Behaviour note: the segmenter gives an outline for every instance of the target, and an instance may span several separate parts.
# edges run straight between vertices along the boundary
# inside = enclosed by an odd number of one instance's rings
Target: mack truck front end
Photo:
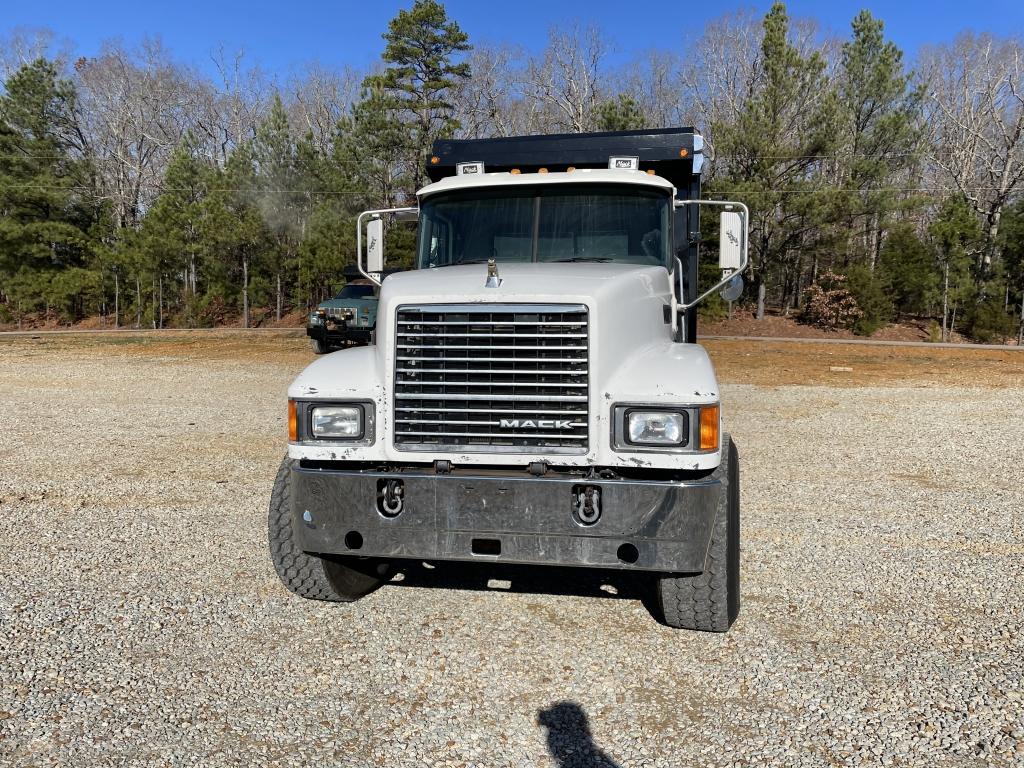
[[[368,279],[380,284],[375,344],[327,354],[305,369],[288,389],[289,443],[270,504],[269,535],[272,560],[286,587],[304,597],[349,602],[371,591],[406,561],[473,561],[631,570],[648,575],[663,621],[673,627],[725,632],[738,615],[740,512],[737,445],[723,432],[719,385],[706,351],[696,343],[696,304],[715,290],[735,291],[746,263],[747,209],[740,203],[701,201],[702,137],[690,129],[436,142],[427,167],[432,183],[419,190],[415,207],[366,212],[358,218],[358,264]],[[387,218],[418,219],[417,269],[380,278],[383,270],[382,233]],[[698,287],[699,211],[709,205],[720,219],[719,278]]]

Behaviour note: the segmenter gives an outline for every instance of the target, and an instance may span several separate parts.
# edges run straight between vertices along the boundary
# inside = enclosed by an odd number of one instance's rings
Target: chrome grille
[[[397,310],[394,402],[395,446],[401,450],[462,451],[584,453],[588,446],[589,385],[588,316],[584,305],[513,305],[404,305]]]

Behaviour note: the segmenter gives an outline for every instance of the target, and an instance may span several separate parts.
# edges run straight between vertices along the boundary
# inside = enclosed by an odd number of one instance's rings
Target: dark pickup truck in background
[[[313,349],[316,354],[324,354],[332,350],[349,346],[370,344],[376,323],[377,307],[378,302],[376,286],[366,279],[349,282],[335,297],[322,302],[310,315],[307,324],[307,334],[311,339]]]

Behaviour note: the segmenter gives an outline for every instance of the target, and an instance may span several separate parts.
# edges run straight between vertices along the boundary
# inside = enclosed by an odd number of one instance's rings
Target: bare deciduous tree
[[[196,129],[204,141],[209,143],[218,162],[224,166],[232,150],[242,143],[254,140],[258,126],[266,114],[273,97],[274,89],[261,69],[245,66],[245,52],[240,50],[230,55],[222,46],[211,55],[220,82],[205,84],[203,104],[197,118]]]
[[[118,227],[133,227],[148,203],[157,192],[170,156],[194,123],[195,113],[190,73],[173,61],[158,41],[146,41],[138,51],[132,53],[118,44],[106,44],[100,55],[91,59],[80,58],[75,65],[79,83],[85,125],[100,177],[101,190],[113,203],[115,222]]]
[[[693,125],[694,113],[680,78],[682,61],[676,54],[666,51],[652,50],[617,74],[613,81],[616,86],[613,90],[627,95],[635,100],[648,120],[648,127],[658,128],[685,125]]]
[[[460,81],[455,92],[456,117],[461,126],[461,134],[467,138],[478,138],[491,136],[508,136],[528,132],[529,120],[529,111],[523,103],[519,87],[522,77],[520,73],[523,55],[521,51],[510,46],[495,46],[477,45],[467,59],[473,76]]]
[[[1014,193],[1024,186],[1024,46],[1020,39],[998,39],[988,35],[968,34],[960,35],[953,44],[929,48],[922,57],[922,69],[928,89],[931,161],[940,172],[940,176],[967,199],[986,224],[986,247],[979,257],[979,268],[989,264],[997,257],[999,226],[1004,208]]]
[[[56,62],[61,69],[66,65],[69,58],[69,44],[65,42],[55,51],[54,32],[46,28],[15,28],[15,29],[5,37],[0,37],[0,84],[19,68],[40,58],[47,58]]]
[[[540,58],[531,60],[527,66],[522,87],[524,96],[545,109],[546,128],[571,132],[584,132],[591,129],[596,107],[600,97],[602,64],[610,49],[597,27],[582,29],[576,24],[563,31],[553,28],[550,33],[548,46]]]
[[[760,47],[763,33],[761,19],[749,11],[721,17],[709,23],[701,37],[688,46],[689,54],[686,58],[680,74],[680,82],[691,106],[693,123],[706,132],[712,125],[737,122],[747,99],[755,92],[760,74]],[[709,156],[714,154],[714,136],[707,136]]]
[[[329,154],[339,118],[347,113],[358,96],[363,75],[348,67],[336,72],[314,63],[308,66],[301,76],[292,79],[287,90],[289,120],[297,136],[310,135],[315,149],[324,155]]]

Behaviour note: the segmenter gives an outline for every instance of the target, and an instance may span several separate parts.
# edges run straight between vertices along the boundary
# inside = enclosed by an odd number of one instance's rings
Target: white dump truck
[[[432,182],[418,191],[415,207],[364,212],[358,219],[358,268],[381,287],[374,344],[330,353],[309,365],[288,389],[289,445],[276,479],[268,514],[271,557],[286,588],[306,598],[353,601],[378,586],[394,567],[409,561],[473,561],[632,570],[648,577],[661,620],[673,627],[725,632],[735,620],[740,606],[740,502],[737,446],[723,430],[719,387],[708,354],[696,342],[696,305],[714,291],[737,295],[747,259],[747,210],[741,203],[700,200],[703,139],[692,128],[436,142],[426,168]],[[417,268],[382,278],[384,232],[394,219],[418,220]],[[699,213],[702,209],[719,218],[719,270],[698,286]]]

